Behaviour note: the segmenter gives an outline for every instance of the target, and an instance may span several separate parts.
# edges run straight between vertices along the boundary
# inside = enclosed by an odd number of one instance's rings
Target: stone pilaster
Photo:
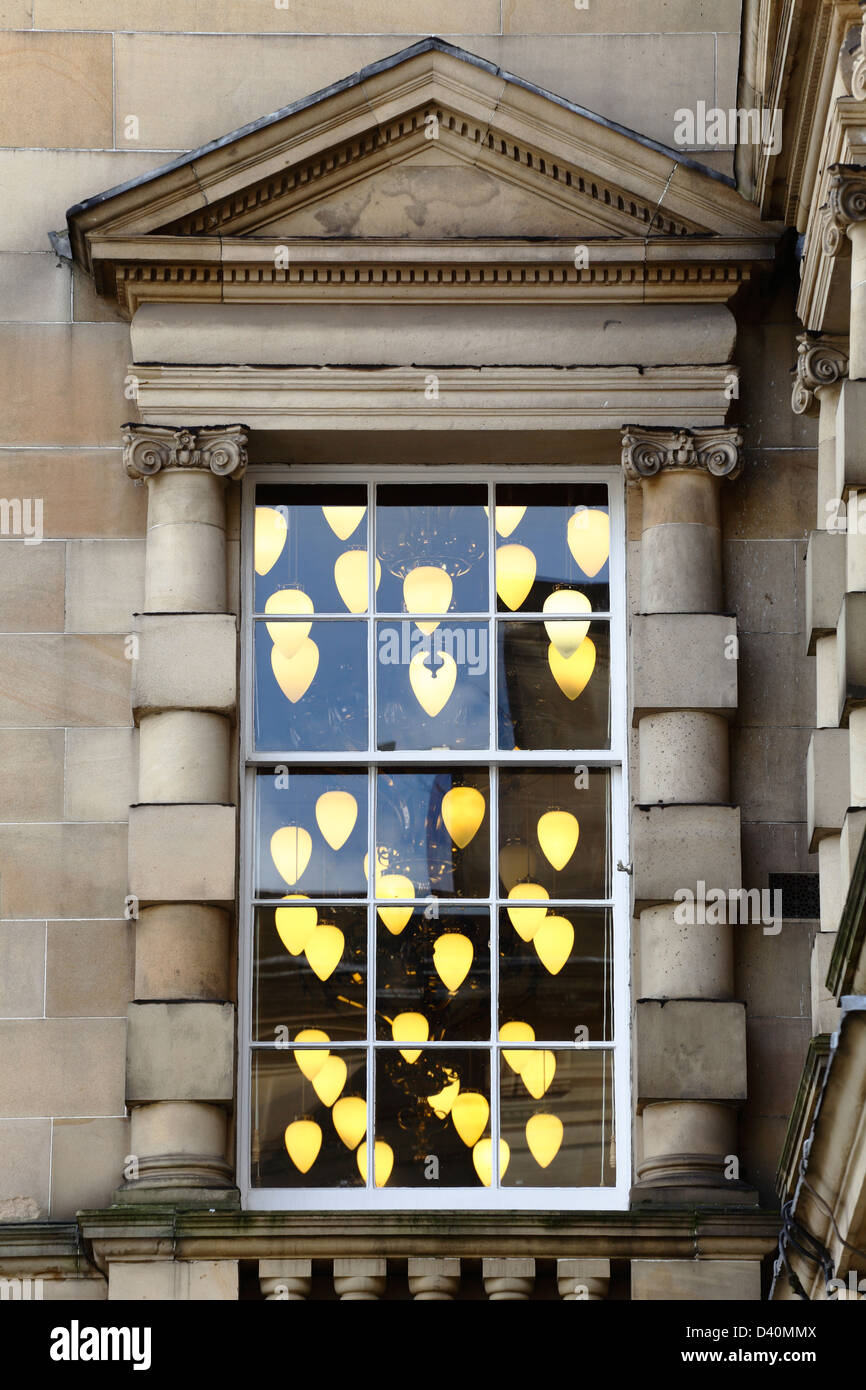
[[[633,723],[639,730],[639,791],[632,818],[635,911],[639,914],[640,989],[637,1012],[638,1105],[642,1115],[643,1150],[633,1200],[660,1204],[685,1202],[725,1203],[751,1201],[751,1191],[736,1177],[737,1107],[746,1097],[744,1007],[733,999],[733,944],[729,913],[705,914],[698,907],[702,891],[741,889],[739,812],[729,804],[728,725],[736,709],[737,623],[722,613],[720,481],[739,476],[741,438],[734,428],[669,429],[626,426],[623,432],[623,463],[628,480],[643,490],[640,611],[632,620]],[[694,909],[682,904],[681,893],[693,894]]]
[[[129,890],[137,911],[135,994],[128,1013],[127,1102],[131,1110],[131,1154],[116,1201],[213,1205],[238,1199],[227,1149],[227,1124],[234,1093],[235,1010],[229,972],[231,929],[235,897],[236,817],[229,753],[231,724],[236,712],[237,624],[227,609],[226,488],[242,475],[246,461],[244,427],[235,425],[190,429],[132,424],[124,427],[124,463],[131,478],[145,481],[148,491],[145,600],[136,635],[133,705],[139,732],[138,802],[129,809]]]
[[[829,256],[847,254],[849,243],[851,256],[851,281],[849,375],[852,380],[866,379],[866,166],[855,164],[838,164],[830,167],[827,202],[822,209],[822,250]]]

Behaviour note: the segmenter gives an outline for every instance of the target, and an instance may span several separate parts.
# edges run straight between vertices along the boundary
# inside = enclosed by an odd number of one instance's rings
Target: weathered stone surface
[[[70,272],[67,266],[58,266],[56,257],[46,250],[29,254],[0,251],[0,320],[8,322],[67,322],[70,316]]]
[[[129,402],[124,399],[124,380],[129,354],[128,328],[124,325],[50,324],[0,325],[0,378],[5,382],[4,439],[8,444],[98,446],[116,443],[120,427],[129,411]]]
[[[130,1260],[111,1262],[109,1278],[109,1300],[132,1301],[231,1301],[238,1299],[238,1262],[229,1260],[206,1261]]]
[[[56,821],[63,817],[63,767],[64,731],[59,729],[24,729],[0,729],[0,822]]]
[[[0,922],[0,1018],[42,1017],[44,1008],[45,924],[41,922]]]
[[[228,714],[234,711],[236,699],[237,626],[234,615],[215,614],[143,615],[139,618],[139,657],[135,664],[133,703],[137,714],[170,709],[199,709]]]
[[[107,1119],[56,1120],[53,1127],[51,1213],[54,1220],[71,1220],[78,1210],[106,1207],[110,1204],[112,1191],[117,1187],[129,1149],[129,1119],[119,1117]]]
[[[139,536],[144,534],[147,498],[145,487],[135,487],[122,470],[120,447],[108,449],[81,451],[60,449],[24,451],[0,450],[0,495],[8,498],[43,498],[43,529],[45,537],[81,537]]]
[[[113,47],[111,34],[78,32],[63,34],[32,31],[0,34],[0,142],[3,146],[109,148],[113,145]]]
[[[121,919],[111,922],[53,921],[48,923],[47,954],[46,1015],[51,1016],[125,1016],[128,1002],[133,995],[134,953],[133,923]]]
[[[3,867],[0,883],[0,915],[8,919],[77,917],[82,918],[117,917],[122,911],[127,890],[125,869],[126,827],[112,824],[66,824],[0,825],[0,863]]]
[[[213,805],[145,805],[131,806],[129,821],[129,891],[144,903],[179,902],[228,903],[234,900],[236,812],[234,807]]]
[[[124,1110],[124,1067],[126,1022],[121,1019],[64,1019],[0,1022],[0,1047],[4,1061],[0,1077],[0,1113],[11,1118],[28,1116],[89,1117],[122,1115]]]
[[[814,653],[818,639],[835,632],[845,585],[845,565],[846,537],[844,533],[821,530],[812,532],[809,538],[806,565],[806,630],[809,654]]]
[[[130,804],[135,800],[136,782],[136,731],[128,728],[67,729],[66,734],[66,816],[69,820],[92,821],[127,821]]]
[[[632,816],[632,850],[634,869],[633,883],[636,910],[657,903],[676,901],[674,894],[681,888],[696,893],[696,884],[702,880],[708,889],[727,890],[741,886],[740,813],[738,808],[726,806],[667,806],[659,807],[635,807]]]
[[[807,821],[810,840],[810,851],[814,852],[819,842],[826,834],[840,832],[849,801],[849,732],[843,729],[818,729],[812,733],[809,743],[806,766]]]
[[[797,548],[800,543],[786,539],[773,540],[744,540],[726,541],[723,546],[725,607],[736,613],[739,630],[746,632],[796,632],[798,628],[797,603]]]
[[[144,544],[142,540],[124,539],[120,540],[80,540],[68,542],[66,582],[66,631],[78,632],[128,633],[133,625],[133,613],[142,611],[144,596]]]
[[[761,1299],[761,1268],[759,1260],[654,1260],[640,1259],[631,1261],[631,1300],[678,1301],[756,1301]]]
[[[27,1119],[0,1119],[0,1220],[30,1220],[47,1217],[49,1208],[49,1182],[51,1139],[51,1120],[47,1118]]]
[[[26,543],[23,539],[0,540],[0,629],[4,632],[28,631],[47,632],[63,630],[64,591],[64,544],[56,542],[45,542],[35,545]],[[34,510],[35,501],[29,506],[22,506],[22,517],[31,528],[38,523],[38,513]]]
[[[837,462],[836,485],[836,494],[839,499],[845,497],[849,488],[863,488],[866,484],[866,466],[863,459],[862,443],[866,429],[866,382],[849,378],[842,383],[836,413],[836,458]]]
[[[132,1003],[128,1010],[129,1024],[127,1074],[127,1100],[131,1103],[165,1100],[231,1101],[234,1091],[234,1007],[228,1003],[181,1002],[165,1003]]]
[[[636,614],[632,620],[631,657],[635,723],[644,715],[666,710],[698,710],[731,716],[737,707],[737,659],[728,653],[736,653],[736,621],[729,617],[706,614],[665,614]]]
[[[99,634],[94,636],[21,634],[0,636],[0,727],[92,726],[96,724],[119,725],[131,722],[129,699],[133,663],[126,659],[124,638]]]
[[[638,1104],[662,1100],[744,1101],[746,1097],[746,1031],[744,1006],[737,1002],[674,1000],[667,1001],[639,1000],[636,1007],[636,1035],[638,1066]]]

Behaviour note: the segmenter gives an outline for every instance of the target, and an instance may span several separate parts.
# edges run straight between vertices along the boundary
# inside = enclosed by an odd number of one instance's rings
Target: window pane
[[[368,748],[367,629],[363,622],[257,621],[255,639],[256,692],[255,707],[255,744],[260,749],[295,751],[356,751]]]
[[[610,793],[608,771],[583,769],[501,770],[499,782],[500,868],[500,891],[503,897],[527,894],[526,883],[542,888],[541,896],[556,899],[607,899],[610,895],[610,868],[609,841]]]
[[[488,497],[487,485],[421,486],[380,486],[377,491],[376,551],[383,570],[376,603],[379,612],[444,614],[450,612],[480,612],[488,609],[488,522],[484,510]]]
[[[381,751],[409,749],[488,749],[490,744],[489,687],[489,629],[487,623],[451,623],[438,625],[432,633],[424,634],[416,624],[405,620],[377,623],[377,746]]]
[[[255,611],[279,611],[283,605],[276,596],[290,590],[302,595],[292,601],[305,604],[310,612],[366,611],[366,578],[363,587],[363,607],[354,606],[359,589],[358,576],[365,568],[364,563],[340,558],[350,554],[367,551],[367,486],[259,485],[256,490],[255,539]]]
[[[364,1185],[358,1162],[358,1149],[365,1140],[366,1084],[366,1061],[363,1049],[297,1049],[254,1051],[252,1059],[252,1104],[253,1120],[251,1154],[252,1186],[257,1187],[306,1188],[329,1187],[360,1187]]]
[[[605,909],[552,908],[539,899],[536,905],[513,905],[500,911],[499,1026],[508,1028],[511,1038],[585,1042],[610,1041],[613,1036],[613,1008],[612,913]]]
[[[613,1058],[609,1050],[589,1051],[571,1050],[513,1050],[503,1053],[500,1064],[501,1130],[509,1150],[509,1162],[503,1180],[503,1187],[539,1187],[614,1186],[616,1180],[613,1123]]]
[[[376,896],[379,900],[432,897],[487,898],[490,888],[489,809],[490,791],[487,769],[468,768],[457,771],[380,771],[377,780],[377,818],[376,822],[377,868]]]
[[[368,779],[366,772],[352,773],[330,769],[296,772],[279,768],[260,770],[256,778],[256,836],[254,866],[254,896],[267,898],[293,895],[333,898],[366,896],[367,815]]]
[[[406,1049],[406,1057],[398,1050],[376,1049],[376,1138],[387,1143],[393,1154],[393,1168],[388,1187],[482,1187],[482,1181],[472,1159],[476,1144],[486,1136],[489,1142],[476,1153],[483,1172],[483,1155],[489,1148],[490,1055],[485,1049]]]
[[[588,622],[569,620],[543,623],[530,621],[499,622],[498,629],[499,692],[498,697],[499,748],[516,749],[531,751],[577,748],[602,749],[610,747],[610,717],[609,624],[605,621]]]
[[[328,1041],[366,1037],[367,908],[292,903],[272,908],[256,909],[254,1036],[257,1041],[274,1042],[296,1034],[298,1029],[317,1029],[327,1034]]]
[[[413,1015],[422,1040],[490,1040],[490,922],[488,910],[435,904],[415,910],[405,927],[400,927],[401,909],[384,908],[387,922],[379,915],[377,925],[377,1037],[390,1041],[412,1024],[406,1015]]]
[[[609,611],[609,524],[607,487],[595,484],[553,485],[509,484],[496,487],[496,578],[499,611],[541,612],[564,601],[551,596],[563,590],[585,595],[593,611]]]

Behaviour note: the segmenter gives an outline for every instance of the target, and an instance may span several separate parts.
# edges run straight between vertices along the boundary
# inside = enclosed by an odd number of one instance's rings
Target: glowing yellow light
[[[302,1049],[293,1050],[293,1056],[295,1061],[302,1073],[308,1080],[312,1081],[328,1060],[330,1053],[327,1049]],[[296,1035],[295,1043],[330,1042],[328,1034],[319,1029],[312,1028],[302,1030]]]
[[[394,1157],[393,1149],[384,1141],[376,1140],[374,1146],[374,1178],[376,1187],[382,1187],[386,1185],[393,1169]],[[365,1140],[360,1146],[357,1153],[357,1162],[363,1181],[367,1182],[367,1143]]]
[[[271,507],[255,507],[254,544],[254,566],[258,576],[264,576],[271,570],[282,552],[287,536],[287,521],[282,513]]]
[[[560,589],[548,595],[543,604],[543,612],[562,616],[562,621],[545,621],[544,626],[550,641],[560,656],[566,659],[574,655],[587,635],[590,625],[589,621],[571,621],[565,620],[572,615],[591,612],[591,603],[588,597],[576,590]]]
[[[492,1179],[492,1140],[488,1137],[479,1140],[473,1147],[473,1164],[480,1181],[487,1187],[491,1187]],[[510,1158],[510,1147],[504,1139],[499,1140],[499,1181],[501,1181],[507,1169]]]
[[[288,825],[280,828],[272,834],[270,841],[270,849],[271,857],[279,874],[290,886],[294,885],[303,874],[310,860],[312,847],[312,838],[303,827]]]
[[[552,644],[548,650],[548,664],[554,679],[562,692],[570,700],[576,699],[586,687],[594,671],[597,655],[595,645],[588,636],[578,649],[571,657],[564,658]]]
[[[342,957],[345,944],[344,934],[335,926],[328,924],[319,924],[314,930],[305,944],[304,953],[310,966],[319,979],[324,982],[330,977]]]
[[[342,1142],[349,1150],[354,1150],[366,1133],[367,1121],[367,1110],[365,1101],[359,1097],[343,1097],[334,1104],[332,1111],[333,1123]]]
[[[311,1119],[296,1120],[286,1128],[284,1138],[285,1145],[290,1158],[303,1175],[313,1166],[320,1150],[322,1141],[322,1132],[320,1126]]]
[[[340,596],[347,609],[354,614],[367,612],[368,599],[367,550],[350,550],[340,555],[334,564],[334,578]],[[377,591],[381,578],[381,564],[377,558],[375,564]]]
[[[577,846],[579,835],[579,824],[575,816],[568,812],[554,809],[542,815],[537,824],[537,833],[540,846],[549,863],[558,871],[562,870],[571,859]]]
[[[519,608],[529,594],[535,579],[537,565],[535,553],[526,546],[510,544],[497,548],[496,553],[496,580],[497,594],[511,611]]]
[[[297,654],[311,630],[312,622],[296,621],[294,622],[270,622],[265,625],[275,647],[285,658],[290,659]],[[298,589],[281,589],[270,595],[265,604],[264,613],[287,615],[314,613],[313,602],[306,593]]]
[[[561,1146],[564,1129],[562,1121],[555,1114],[537,1113],[528,1120],[525,1130],[528,1147],[533,1157],[540,1167],[547,1168],[556,1156]]]
[[[357,528],[366,513],[366,506],[322,506],[323,514],[330,528],[340,540],[347,540]]]
[[[345,790],[332,790],[321,795],[317,800],[315,810],[316,821],[323,836],[333,850],[338,851],[346,842],[353,830],[357,819],[358,809],[356,798]]]
[[[520,523],[526,511],[526,506],[497,506],[495,508],[495,528],[500,537],[507,538],[515,530]]]
[[[445,1119],[450,1112],[460,1090],[460,1082],[455,1072],[446,1069],[446,1075],[449,1079],[441,1091],[433,1095],[426,1097],[427,1102],[433,1110],[438,1119]]]
[[[484,818],[486,803],[483,795],[477,788],[465,786],[451,788],[443,797],[441,809],[442,819],[452,841],[460,849],[465,848],[471,841],[477,832]]]
[[[437,653],[438,663],[432,666],[427,664],[426,653],[420,649],[411,659],[409,667],[409,679],[412,690],[421,707],[430,718],[435,718],[446,705],[454,689],[457,677],[457,666],[450,654],[444,651]]]
[[[535,1032],[533,1027],[528,1023],[520,1021],[512,1021],[504,1024],[500,1027],[499,1034],[500,1041],[511,1041],[530,1042],[535,1040]],[[503,1049],[502,1055],[507,1064],[518,1076],[522,1069],[525,1058],[529,1055],[526,1051],[515,1049]]]
[[[523,908],[507,908],[507,914],[515,930],[524,942],[529,942],[533,937],[546,916],[547,908],[543,906]],[[532,883],[518,883],[508,893],[509,900],[548,900],[549,893],[540,885]]]
[[[407,573],[403,581],[403,594],[405,607],[408,613],[447,613],[451,603],[453,592],[452,579],[444,569],[438,566],[418,566]],[[430,635],[439,625],[438,621],[418,621],[417,626],[423,633]]]
[[[577,509],[567,523],[567,537],[569,548],[578,566],[591,579],[600,571],[607,560],[610,552],[610,524],[608,514],[598,509],[581,507]]]
[[[433,961],[437,974],[450,992],[458,990],[470,970],[474,955],[474,948],[469,938],[460,933],[447,932],[436,939],[433,950]]]
[[[421,1041],[426,1041],[429,1035],[429,1026],[425,1017],[418,1012],[404,1012],[396,1016],[392,1023],[392,1037],[398,1042],[406,1040]],[[420,1049],[400,1049],[401,1055],[407,1063],[414,1063],[420,1055]]]
[[[408,877],[398,874],[376,874],[376,897],[390,899],[410,898],[415,896],[415,886]],[[377,911],[383,923],[392,934],[399,935],[408,923],[414,911],[413,906],[385,907],[378,905]]]
[[[489,1116],[489,1104],[485,1097],[477,1092],[461,1091],[454,1101],[451,1110],[451,1118],[460,1137],[466,1146],[472,1148],[484,1132]]]
[[[520,1073],[521,1079],[532,1097],[537,1100],[541,1099],[552,1083],[556,1069],[556,1060],[553,1051],[527,1051]]]
[[[282,692],[292,703],[296,703],[305,695],[317,672],[319,661],[319,650],[313,639],[306,639],[293,658],[288,658],[275,646],[271,653],[271,665],[274,676]]]
[[[333,1105],[340,1095],[345,1085],[347,1077],[347,1066],[344,1060],[337,1054],[331,1054],[324,1065],[313,1079],[312,1084],[317,1096],[324,1105],[329,1108]]]
[[[572,923],[564,917],[556,915],[546,917],[534,936],[532,943],[547,972],[555,976],[567,961],[573,948],[575,935]]]
[[[275,912],[275,926],[282,943],[289,953],[296,957],[302,952],[307,941],[317,925],[317,909],[313,906],[305,907],[277,908]],[[284,901],[295,899],[309,900],[302,893],[285,896]]]

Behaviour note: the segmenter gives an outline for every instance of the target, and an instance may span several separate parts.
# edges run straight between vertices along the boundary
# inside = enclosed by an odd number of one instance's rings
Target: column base
[[[235,1187],[217,1187],[211,1188],[175,1185],[158,1187],[138,1184],[119,1188],[112,1195],[111,1206],[152,1207],[211,1209],[215,1207],[232,1210],[241,1210],[240,1190]]]

